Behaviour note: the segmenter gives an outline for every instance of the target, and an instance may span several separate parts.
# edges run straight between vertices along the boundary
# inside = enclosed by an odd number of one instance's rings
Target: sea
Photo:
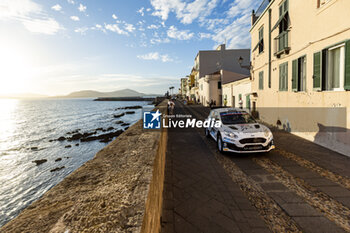
[[[154,106],[148,102],[122,101],[95,101],[86,97],[85,99],[40,99],[32,100],[0,99],[0,227],[16,216],[31,203],[41,197],[44,193],[64,179],[68,175],[81,166],[87,161],[93,158],[95,154],[108,144],[99,140],[95,140],[87,142],[73,141],[57,141],[59,137],[71,137],[73,132],[86,133],[97,132],[93,136],[114,132],[120,129],[124,130],[142,118],[142,109],[117,109],[129,106],[142,106],[150,109]],[[115,116],[126,111],[135,111],[135,113],[115,118]],[[36,160],[48,160],[39,165],[34,162]],[[117,121],[124,121],[124,125]]]

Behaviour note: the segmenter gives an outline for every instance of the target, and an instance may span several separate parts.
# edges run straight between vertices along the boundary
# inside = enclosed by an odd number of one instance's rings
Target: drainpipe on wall
[[[268,70],[269,68],[268,73],[268,85],[270,89],[271,87],[271,11],[273,10],[269,9],[269,32],[268,30],[269,34],[269,57]]]

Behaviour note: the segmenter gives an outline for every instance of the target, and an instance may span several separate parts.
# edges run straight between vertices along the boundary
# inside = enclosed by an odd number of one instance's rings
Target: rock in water
[[[53,172],[61,170],[66,167],[64,166],[60,167],[58,167],[50,170],[50,172]]]
[[[126,111],[125,114],[134,114],[136,112],[134,111]]]
[[[48,161],[46,160],[48,159],[43,159],[39,160],[35,160],[31,162],[36,163],[37,166],[42,164]]]
[[[121,124],[125,122],[122,121],[116,121],[115,124]]]
[[[64,147],[66,148],[71,148],[72,146],[71,145],[67,145],[67,146]]]
[[[116,109],[116,110],[125,109],[139,109],[143,107],[141,106],[127,106],[125,107],[121,107]]]
[[[57,162],[62,160],[62,158],[58,158],[54,161]]]
[[[121,113],[121,114],[114,115],[114,118],[119,118],[125,115],[125,113]]]
[[[66,138],[62,136],[57,139],[58,141],[62,141],[66,140]]]
[[[31,150],[38,150],[38,147],[31,147]]]

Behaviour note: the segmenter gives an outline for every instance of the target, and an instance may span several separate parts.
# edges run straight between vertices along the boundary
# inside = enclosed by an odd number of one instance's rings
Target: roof
[[[250,75],[242,74],[229,71],[225,70],[223,70],[222,80],[222,84],[226,84],[237,81],[250,77]]]

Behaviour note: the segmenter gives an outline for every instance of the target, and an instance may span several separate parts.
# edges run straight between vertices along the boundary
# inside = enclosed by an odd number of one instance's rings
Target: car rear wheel
[[[221,136],[222,135],[218,135],[217,142],[217,147],[220,152],[223,153],[223,144]]]

